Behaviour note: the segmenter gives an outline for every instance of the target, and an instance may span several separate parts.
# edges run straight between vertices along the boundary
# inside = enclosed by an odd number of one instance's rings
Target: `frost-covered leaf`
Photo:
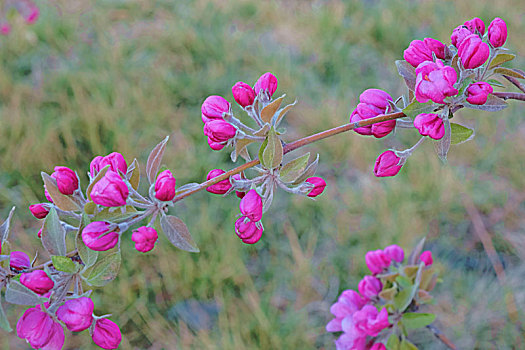
[[[280,97],[271,102],[271,103],[262,109],[261,113],[261,117],[262,121],[266,123],[270,123],[274,115],[280,107],[285,96],[286,95],[284,95]]]
[[[116,278],[118,274],[120,268],[121,262],[121,254],[119,250],[106,256],[101,259],[93,266],[89,269],[85,271],[84,276],[87,283],[93,286],[101,287],[107,284]]]
[[[160,225],[164,233],[172,244],[178,248],[186,251],[193,252],[198,252],[200,251],[197,247],[187,227],[182,220],[174,216],[166,215],[161,217],[160,221]]]
[[[148,157],[146,167],[146,173],[148,180],[150,184],[154,183],[158,172],[160,168],[163,156],[167,143],[169,139],[169,135],[165,139],[155,146],[155,147],[151,152]]]
[[[60,221],[57,213],[55,209],[51,208],[47,216],[46,216],[42,230],[41,238],[42,244],[47,251],[52,255],[66,256],[66,247],[65,236],[66,232]]]
[[[78,204],[78,203],[73,200],[71,196],[63,195],[59,190],[57,186],[56,180],[46,173],[42,171],[41,175],[43,179],[44,184],[50,196],[53,200],[53,203],[60,209],[66,211],[78,211],[82,209]]]
[[[0,226],[0,244],[2,244],[8,239],[10,228],[12,218],[15,208],[16,207],[12,207],[11,211],[9,213],[7,218]]]
[[[308,161],[310,157],[310,153],[309,152],[299,157],[294,159],[287,163],[281,168],[280,173],[280,177],[281,181],[285,182],[292,182],[296,180],[303,172],[308,164]]]
[[[5,298],[8,303],[20,305],[30,305],[30,306],[39,304],[39,296],[34,292],[17,281],[11,281],[6,288],[5,293]]]

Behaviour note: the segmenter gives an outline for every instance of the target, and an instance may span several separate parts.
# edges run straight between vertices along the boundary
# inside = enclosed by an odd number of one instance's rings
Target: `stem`
[[[432,332],[434,336],[449,348],[449,349],[456,350],[457,348],[454,343],[445,336],[439,329],[432,325],[427,325],[426,327]]]
[[[292,142],[285,145],[283,150],[284,154],[288,153],[294,150],[317,141],[345,132],[361,127],[396,119],[406,117],[405,113],[399,112],[376,116],[376,117],[363,120],[358,122],[345,124]],[[259,164],[261,162],[257,159],[255,159],[216,177],[211,179],[200,184],[199,186],[192,190],[184,192],[174,198],[173,201],[175,203],[208,187],[226,179],[234,175]]]
[[[509,92],[493,92],[492,94],[505,100],[509,99],[513,99],[523,101],[525,101],[525,93]]]
[[[53,264],[51,260],[39,265],[23,271],[25,273],[31,272],[33,271],[42,269]],[[75,256],[79,253],[78,252],[75,248],[74,250],[66,254],[67,255],[65,256],[70,258]],[[9,272],[9,277],[13,277],[17,275]]]
[[[504,75],[503,76],[503,77],[510,81],[513,84],[519,89],[525,93],[525,85],[524,85],[516,78],[510,76]]]

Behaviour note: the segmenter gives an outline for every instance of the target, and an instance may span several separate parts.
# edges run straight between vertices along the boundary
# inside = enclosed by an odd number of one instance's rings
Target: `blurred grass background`
[[[27,205],[44,200],[40,171],[51,172],[55,165],[65,165],[77,170],[85,187],[90,159],[119,150],[129,162],[136,156],[144,166],[148,151],[168,133],[171,137],[165,160],[180,184],[203,181],[210,168],[233,168],[227,152],[211,152],[202,133],[200,105],[208,95],[219,94],[232,101],[230,87],[239,80],[252,83],[267,70],[279,77],[278,94],[287,93],[289,101],[300,101],[287,118],[288,141],[346,122],[361,91],[372,86],[384,89],[397,96],[404,92],[394,64],[411,41],[429,36],[448,43],[452,28],[477,15],[488,23],[498,15],[508,23],[509,37],[506,46],[519,55],[512,66],[525,68],[525,13],[522,0],[498,1],[296,1],[52,0],[38,2],[42,17],[31,27],[16,21],[11,36],[0,38],[0,213],[4,219],[12,205],[17,205],[14,246],[33,254],[38,247],[38,222],[28,214]],[[136,253],[129,237],[124,239],[124,264],[117,280],[93,293],[97,314],[111,313],[124,332],[122,349],[293,349],[333,348],[334,335],[324,332],[331,305],[343,289],[354,288],[366,272],[364,253],[395,243],[410,249],[424,235],[444,278],[435,291],[439,301],[431,309],[438,314],[437,326],[462,349],[515,349],[524,347],[522,335],[508,317],[502,288],[476,235],[465,205],[471,198],[494,242],[507,273],[507,286],[514,294],[522,322],[525,303],[525,239],[525,179],[524,175],[525,127],[522,104],[511,103],[509,108],[496,114],[463,110],[456,115],[460,122],[476,128],[475,140],[451,149],[448,166],[441,165],[428,141],[417,151],[396,178],[378,179],[372,175],[374,160],[384,148],[412,144],[418,137],[410,131],[382,141],[346,133],[306,148],[322,156],[318,174],[328,180],[327,192],[316,201],[279,193],[264,220],[264,238],[254,246],[243,245],[232,231],[239,200],[200,193],[178,204],[173,211],[187,223],[202,252],[198,255],[181,252],[162,239],[151,254]],[[86,332],[77,335],[67,334],[67,348],[96,348]],[[422,349],[443,349],[424,330],[415,336]],[[0,330],[0,347],[24,348],[19,339]],[[23,310],[19,306],[7,308],[13,325]]]

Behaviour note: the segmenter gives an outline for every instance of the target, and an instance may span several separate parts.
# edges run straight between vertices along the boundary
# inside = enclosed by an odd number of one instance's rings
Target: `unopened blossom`
[[[206,123],[212,120],[223,119],[223,114],[230,112],[231,104],[227,100],[220,96],[213,95],[208,97],[203,103],[201,109],[201,113],[202,113],[201,117],[203,122]]]
[[[63,305],[59,307],[56,313],[58,319],[65,324],[68,330],[75,332],[80,332],[90,327],[93,321],[93,317],[94,305],[92,300],[87,297],[82,297],[68,300]]]
[[[44,203],[37,203],[39,204],[34,204],[29,206],[29,209],[33,216],[38,219],[43,219],[48,215],[49,211],[46,204]]]
[[[371,276],[366,275],[368,276],[364,276],[362,280],[360,281],[358,285],[358,289],[361,295],[367,299],[371,299],[377,296],[381,291],[383,286],[381,282],[378,278]]]
[[[89,248],[96,251],[105,251],[110,249],[114,247],[118,242],[119,238],[119,234],[112,228],[112,224],[104,221],[96,221],[87,225],[83,230],[81,234],[82,239],[85,245]]]
[[[219,143],[227,142],[227,141],[235,136],[238,130],[231,124],[223,120],[213,120],[208,122],[204,125],[203,132],[211,141]]]
[[[451,41],[454,46],[458,47],[465,38],[472,34],[472,32],[464,25],[460,25],[454,29],[452,34],[451,37]]]
[[[379,342],[375,342],[370,349],[371,350],[387,350],[385,345],[384,344]]]
[[[471,34],[464,39],[458,47],[458,55],[464,68],[469,69],[473,69],[478,67],[482,65],[486,62],[488,58],[490,53],[490,49],[488,45],[482,41],[482,40],[479,36],[475,34]]]
[[[16,329],[18,337],[25,339],[34,349],[53,350],[61,350],[64,344],[65,337],[63,328],[58,322],[54,321],[50,315],[40,309],[40,307],[36,307],[27,309],[17,323]]]
[[[387,150],[378,156],[375,162],[374,173],[376,177],[384,177],[395,176],[399,172],[403,165],[402,159],[396,155],[393,151]]]
[[[150,227],[142,226],[133,232],[131,238],[134,243],[135,241],[135,249],[143,253],[151,251],[154,247],[156,242],[157,242],[158,236],[157,232],[154,228]]]
[[[206,188],[206,192],[207,191],[214,194],[224,194],[228,192],[232,186],[229,179],[228,178]],[[225,173],[225,171],[221,169],[214,169],[209,172],[207,176],[207,180],[209,180],[219,176]]]
[[[443,104],[446,97],[456,95],[459,91],[453,87],[457,80],[457,73],[451,66],[445,66],[441,60],[437,60],[436,62],[426,61],[419,65],[416,69],[416,81],[415,90],[416,100],[420,103],[425,103],[431,100],[436,103]]]
[[[245,216],[241,216],[235,223],[235,231],[238,237],[245,243],[249,244],[253,244],[259,241],[262,236],[263,231],[262,227],[258,227],[256,223]]]
[[[433,61],[433,53],[437,58],[441,59],[445,59],[445,45],[439,41],[432,38],[426,38],[423,40],[415,40],[411,42],[409,46],[404,52],[403,56],[406,61],[414,67],[416,67],[423,62],[428,61]]]
[[[260,90],[266,91],[267,92],[269,97],[273,95],[276,90],[278,85],[278,80],[272,73],[268,72],[262,75],[257,81],[254,86],[254,90],[257,95],[259,94]]]
[[[175,189],[176,185],[176,180],[172,174],[170,170],[165,170],[159,174],[155,182],[155,198],[161,201],[171,201],[175,197],[176,191]]]
[[[118,174],[120,173],[125,174],[127,173],[127,169],[128,167],[123,155],[117,152],[113,152],[105,156],[98,156],[94,158],[90,164],[90,174],[92,178],[101,170],[105,167],[109,165],[109,170],[111,170]]]
[[[485,24],[480,18],[476,17],[465,22],[464,25],[473,33],[477,32],[482,35],[485,33]]]
[[[70,169],[66,167],[60,166],[55,166],[53,174],[52,172],[51,177],[55,179],[59,190],[62,194],[67,195],[71,195],[78,189],[79,185],[78,177],[75,172]]]
[[[491,45],[496,48],[504,45],[506,41],[507,37],[507,26],[504,20],[500,18],[495,18],[489,26],[488,31],[488,39]]]
[[[380,250],[371,251],[367,252],[365,256],[365,260],[366,264],[369,269],[374,275],[380,273],[385,269],[389,267],[391,263],[391,257],[384,252],[385,251],[378,249]]]
[[[419,132],[423,136],[428,136],[436,140],[440,139],[444,136],[445,132],[444,124],[442,119],[436,114],[423,113],[416,116],[414,120],[414,126]]]
[[[262,200],[261,196],[258,194],[256,190],[252,189],[247,192],[247,193],[241,201],[240,204],[240,210],[242,214],[247,217],[252,221],[256,222],[261,220],[262,216],[262,211],[263,207]]]
[[[22,271],[31,267],[31,261],[29,257],[25,252],[19,251],[12,251],[10,254],[10,258],[9,262],[10,264],[10,268],[15,271],[18,272]]]
[[[420,258],[421,261],[424,262],[425,266],[429,266],[433,264],[433,259],[431,251],[428,251],[428,250],[421,253]]]
[[[466,100],[471,104],[478,105],[482,105],[486,103],[488,98],[489,94],[493,93],[493,89],[491,85],[485,82],[477,82],[469,85],[467,89],[467,96]]]
[[[253,90],[251,86],[239,80],[232,88],[232,93],[235,100],[240,106],[244,108],[253,104],[255,99],[256,95],[255,91]]]
[[[375,117],[379,115],[385,114],[389,105],[389,101],[392,101],[392,97],[387,93],[379,89],[367,89],[359,97],[360,102],[350,116],[350,122],[354,123]],[[372,135],[377,138],[381,138],[389,134],[395,127],[395,119],[357,128],[353,130],[362,135]]]
[[[403,262],[404,258],[404,250],[399,246],[394,244],[394,245],[387,246],[383,251],[387,255],[393,260],[400,263]]]
[[[108,207],[116,207],[125,205],[129,194],[128,186],[116,172],[109,170],[106,173],[93,187],[90,195],[94,203],[97,204]]]
[[[116,349],[120,344],[122,337],[120,329],[117,324],[112,321],[108,319],[103,318],[97,320],[93,329],[92,336],[94,343],[104,349]]]
[[[20,277],[20,283],[22,284],[36,293],[42,295],[46,293],[54,287],[54,283],[52,279],[48,276],[46,272],[42,270],[36,270],[31,272],[26,273],[22,273]]]
[[[319,177],[311,177],[307,179],[305,181],[314,185],[314,188],[306,195],[309,197],[316,197],[321,194],[324,190],[326,186],[326,184],[325,180]]]

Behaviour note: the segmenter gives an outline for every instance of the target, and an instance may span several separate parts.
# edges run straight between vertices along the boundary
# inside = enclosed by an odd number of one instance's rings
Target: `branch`
[[[510,81],[513,84],[519,89],[525,93],[525,85],[524,85],[516,78],[510,76],[504,75],[503,76],[503,77]]]
[[[450,349],[454,350],[458,350],[454,343],[450,340],[436,327],[432,325],[427,325],[426,328],[430,330],[433,334],[433,335]]]
[[[505,100],[509,99],[513,99],[523,101],[525,101],[525,93],[509,92],[493,92],[492,94]]]
[[[345,132],[361,127],[396,119],[407,116],[401,112],[387,114],[382,115],[352,123],[345,124],[301,139],[295,141],[285,145],[283,149],[284,154],[288,153],[294,150],[317,141]],[[175,203],[210,186],[215,184],[243,171],[259,164],[261,162],[257,159],[254,159],[219,176],[202,183],[192,190],[186,191],[174,197],[173,202]]]

